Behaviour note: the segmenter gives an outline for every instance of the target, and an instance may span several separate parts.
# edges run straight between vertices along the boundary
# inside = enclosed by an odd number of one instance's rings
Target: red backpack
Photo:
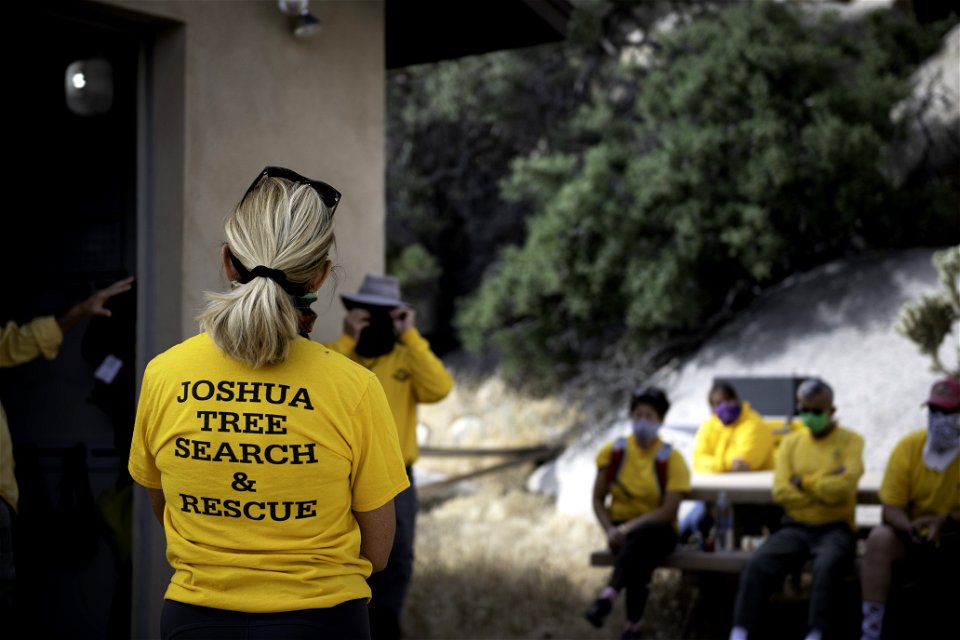
[[[623,484],[619,482],[619,477],[627,447],[627,437],[621,436],[614,441],[611,453],[610,462],[606,468],[606,483],[608,492],[612,484],[617,484],[628,497],[633,497]],[[672,447],[667,443],[662,443],[654,458],[654,470],[661,496],[665,493],[667,479],[668,463]]]

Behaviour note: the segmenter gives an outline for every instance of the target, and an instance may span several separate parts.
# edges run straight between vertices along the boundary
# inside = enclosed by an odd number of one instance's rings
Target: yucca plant
[[[937,269],[941,289],[935,293],[923,294],[918,300],[904,305],[895,327],[896,331],[916,344],[922,353],[930,357],[932,361],[931,370],[953,376],[960,376],[960,335],[957,340],[955,364],[952,368],[942,362],[939,353],[944,340],[949,336],[954,326],[960,323],[960,245],[934,253],[933,262]]]

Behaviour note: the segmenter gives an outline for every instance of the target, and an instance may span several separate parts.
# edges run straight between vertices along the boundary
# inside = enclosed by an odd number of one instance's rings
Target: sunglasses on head
[[[324,182],[307,178],[289,169],[273,166],[267,166],[261,171],[248,188],[240,202],[242,203],[263,178],[270,177],[286,179],[296,184],[306,184],[312,187],[326,206],[331,210],[332,216],[341,198],[341,193],[330,185]]]

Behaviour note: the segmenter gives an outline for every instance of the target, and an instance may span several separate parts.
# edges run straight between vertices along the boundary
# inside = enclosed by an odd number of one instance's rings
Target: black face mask
[[[394,347],[397,340],[393,320],[390,315],[390,310],[383,307],[365,307],[370,313],[370,323],[361,333],[355,349],[357,354],[366,358],[373,358],[390,352]]]

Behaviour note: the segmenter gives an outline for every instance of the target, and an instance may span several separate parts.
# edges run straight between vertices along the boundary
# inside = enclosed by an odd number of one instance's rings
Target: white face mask
[[[632,421],[632,429],[634,434],[638,441],[644,444],[648,444],[654,440],[660,427],[660,423],[645,419],[641,419]]]
[[[930,447],[934,452],[944,452],[960,445],[960,414],[947,414],[930,410],[928,414],[928,439]]]

